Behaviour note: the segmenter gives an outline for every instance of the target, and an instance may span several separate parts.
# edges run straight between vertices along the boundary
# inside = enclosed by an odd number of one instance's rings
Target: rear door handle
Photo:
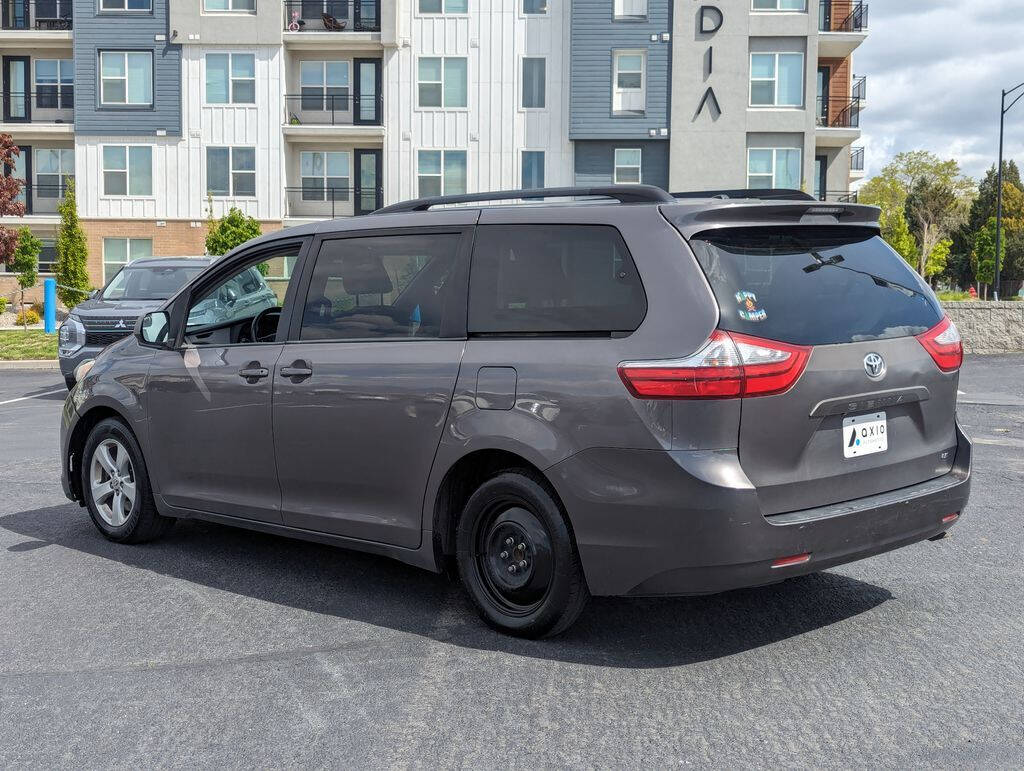
[[[303,379],[309,377],[314,373],[308,363],[302,360],[296,360],[289,366],[282,366],[279,371],[281,376],[296,379]]]
[[[262,367],[259,362],[250,362],[249,364],[238,371],[238,375],[250,383],[254,383],[261,379],[268,377],[270,373],[266,367]]]

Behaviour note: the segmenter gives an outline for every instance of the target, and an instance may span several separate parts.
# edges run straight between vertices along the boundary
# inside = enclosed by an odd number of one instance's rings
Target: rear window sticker
[[[740,307],[738,313],[741,319],[750,322],[759,322],[764,321],[767,317],[766,311],[757,307],[757,298],[754,293],[747,291],[739,291],[735,293],[735,298]]]

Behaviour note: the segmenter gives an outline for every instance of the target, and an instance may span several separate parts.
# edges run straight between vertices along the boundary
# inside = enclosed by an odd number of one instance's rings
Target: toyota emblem
[[[873,380],[880,380],[886,375],[886,366],[883,358],[878,354],[873,352],[864,357],[864,369],[869,378]]]

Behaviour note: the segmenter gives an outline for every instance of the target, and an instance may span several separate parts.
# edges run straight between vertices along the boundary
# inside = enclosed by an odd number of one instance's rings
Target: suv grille
[[[82,322],[86,330],[86,346],[107,346],[131,334],[138,317],[122,316],[124,317],[84,318]]]

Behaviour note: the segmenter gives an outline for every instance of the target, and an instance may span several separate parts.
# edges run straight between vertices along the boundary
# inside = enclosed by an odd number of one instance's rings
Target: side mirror
[[[89,291],[87,295],[87,299],[95,299],[99,294],[100,293],[98,289],[93,289]]]
[[[161,348],[169,348],[170,344],[168,340],[170,319],[167,311],[154,311],[144,314],[136,323],[134,333],[140,344],[148,347]]]

